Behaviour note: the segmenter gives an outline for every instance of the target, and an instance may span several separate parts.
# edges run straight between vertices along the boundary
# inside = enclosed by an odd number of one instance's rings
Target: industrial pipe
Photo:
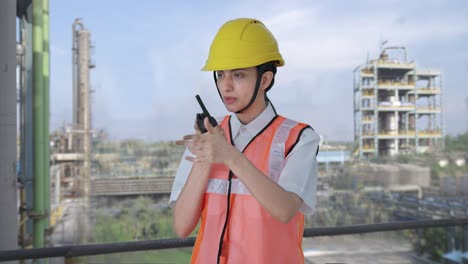
[[[45,165],[44,148],[47,142],[44,142],[45,137],[44,118],[45,113],[44,102],[44,94],[43,61],[43,8],[41,0],[33,0],[33,87],[33,125],[34,157],[34,189],[33,212],[31,216],[34,220],[33,246],[36,248],[44,247],[44,239],[46,224],[46,218],[47,214],[45,206],[45,172]]]

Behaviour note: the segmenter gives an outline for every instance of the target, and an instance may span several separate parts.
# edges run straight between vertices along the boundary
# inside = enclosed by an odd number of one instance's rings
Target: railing
[[[378,67],[386,67],[405,68],[413,68],[415,67],[415,63],[413,62],[408,63],[402,62],[396,59],[394,60],[390,60],[378,59],[377,62]],[[372,60],[371,63],[372,63],[376,60]]]
[[[391,80],[380,80],[382,81],[378,81],[377,85],[380,86],[386,86],[384,87],[393,86],[404,87],[413,88],[414,86],[414,82],[407,82]]]
[[[378,133],[378,136],[414,136],[416,135],[416,131],[412,130],[406,131],[395,131],[387,130],[383,130]]]
[[[442,132],[440,130],[436,130],[430,131],[430,130],[428,131],[419,131],[418,133],[418,137],[442,137]]]
[[[362,91],[362,96],[364,97],[368,96],[366,97],[373,97],[374,95],[374,91],[372,90],[368,91],[370,90],[368,89]]]
[[[9,250],[0,251],[0,262],[5,261],[59,257],[72,258],[77,257],[97,255],[116,253],[151,250],[168,249],[187,247],[192,247],[195,241],[194,237],[183,239],[166,239],[143,241],[116,243],[81,245],[64,246],[48,248]],[[394,222],[375,224],[357,225],[337,227],[311,228],[304,230],[304,237],[332,236],[378,232],[393,231],[409,229],[415,229],[437,227],[460,226],[465,227],[468,223],[468,218],[459,218],[457,219],[423,220],[417,221],[408,221]]]
[[[417,113],[426,112],[437,113],[441,111],[441,108],[437,107],[417,107],[417,109],[415,109],[419,112]]]
[[[377,135],[381,137],[395,136],[404,137],[413,137],[417,135],[419,137],[427,137],[442,136],[442,132],[439,130],[431,130],[417,131],[417,132],[413,130],[405,131],[394,131],[386,130],[388,131],[382,130],[384,131],[380,131]],[[375,135],[375,133],[369,132],[363,134],[364,136],[368,136]]]
[[[366,152],[371,152],[375,151],[375,147],[372,145],[363,145],[363,146],[362,150]]]
[[[410,103],[406,103],[402,104],[401,102],[389,102],[383,101],[385,102],[379,102],[378,106],[379,110],[387,109],[391,108],[392,109],[411,110],[415,109],[415,105]]]
[[[439,88],[433,87],[435,88],[416,88],[417,93],[420,94],[439,94],[441,92],[440,88]]]

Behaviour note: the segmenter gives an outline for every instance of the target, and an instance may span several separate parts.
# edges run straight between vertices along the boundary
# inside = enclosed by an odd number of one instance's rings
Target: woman
[[[211,45],[209,55],[203,70],[213,72],[217,90],[227,110],[235,114],[217,120],[220,125],[212,126],[207,117],[204,121],[207,132],[202,134],[196,125],[196,134],[186,136],[176,143],[185,145],[187,149],[179,167],[171,194],[170,203],[174,210],[174,229],[178,236],[187,237],[202,219],[192,255],[192,263],[303,263],[302,241],[304,221],[304,214],[312,214],[315,203],[317,168],[316,155],[318,151],[319,137],[310,126],[278,115],[267,95],[274,83],[276,68],[284,65],[284,61],[279,51],[277,41],[263,23],[255,19],[240,18],[226,22],[219,30]]]

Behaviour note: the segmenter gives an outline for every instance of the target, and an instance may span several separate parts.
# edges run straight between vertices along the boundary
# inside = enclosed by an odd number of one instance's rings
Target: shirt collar
[[[231,125],[231,132],[234,139],[242,126],[246,128],[249,133],[253,136],[257,135],[276,115],[275,112],[272,107],[270,102],[268,102],[266,107],[263,112],[259,115],[253,120],[247,124],[245,125],[242,124],[236,115],[232,116],[230,121]]]

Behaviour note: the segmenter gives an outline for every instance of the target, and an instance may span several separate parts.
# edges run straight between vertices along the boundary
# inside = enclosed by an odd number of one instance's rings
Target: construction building
[[[442,94],[442,76],[439,70],[418,69],[414,61],[407,61],[406,47],[386,47],[381,50],[379,59],[369,60],[363,65],[357,67],[354,71],[354,132],[355,144],[354,155],[360,159],[373,157],[415,153],[422,153],[443,148]]]

